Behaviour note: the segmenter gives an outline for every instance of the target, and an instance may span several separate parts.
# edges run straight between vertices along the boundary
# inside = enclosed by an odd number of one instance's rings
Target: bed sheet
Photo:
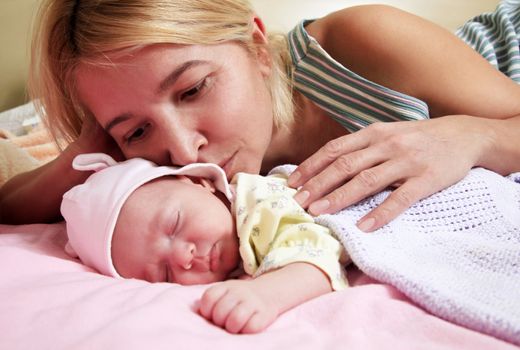
[[[253,335],[232,335],[208,322],[197,314],[197,302],[206,286],[182,286],[164,283],[153,284],[136,280],[119,280],[100,275],[64,253],[66,238],[63,224],[48,225],[0,226],[0,349],[157,349],[295,349],[380,349],[385,348],[408,349],[517,349],[516,347],[496,339],[452,324],[430,315],[409,301],[393,287],[379,283],[354,270],[349,271],[354,286],[343,291],[328,294],[299,306],[284,314],[264,332]]]

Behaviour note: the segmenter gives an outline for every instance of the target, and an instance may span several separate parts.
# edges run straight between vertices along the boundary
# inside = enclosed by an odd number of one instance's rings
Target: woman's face
[[[238,171],[258,173],[264,156],[271,140],[273,129],[272,103],[265,79],[270,73],[269,60],[249,54],[240,44],[230,42],[212,46],[190,45],[185,46],[164,44],[148,46],[134,53],[119,57],[110,57],[112,64],[100,68],[81,64],[76,71],[78,95],[83,105],[115,140],[127,158],[142,157],[163,165],[184,165],[194,162],[211,162],[223,167],[229,179]]]

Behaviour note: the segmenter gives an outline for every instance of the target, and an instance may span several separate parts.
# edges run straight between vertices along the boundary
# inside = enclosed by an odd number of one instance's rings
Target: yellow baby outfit
[[[286,178],[281,175],[262,176],[240,173],[233,178],[232,183],[235,187],[235,200],[233,206],[240,243],[240,252],[245,272],[253,277],[295,262],[306,262],[314,265],[320,269],[329,277],[333,290],[339,290],[348,286],[344,266],[349,260],[343,247],[333,234],[331,230],[324,226],[316,224],[313,219],[292,197],[297,191],[287,186]]]

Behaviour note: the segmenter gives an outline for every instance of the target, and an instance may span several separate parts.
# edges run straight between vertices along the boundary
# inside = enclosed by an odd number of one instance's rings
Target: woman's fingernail
[[[294,186],[298,181],[301,177],[301,173],[297,171],[294,171],[290,176],[288,182],[290,186]]]
[[[294,199],[301,205],[303,205],[308,198],[309,198],[310,194],[308,191],[304,190],[295,194]]]
[[[320,200],[313,203],[309,206],[309,211],[314,215],[319,215],[329,208],[330,204],[329,200]]]
[[[375,219],[373,218],[369,218],[364,220],[357,225],[360,230],[365,232],[369,232],[373,227],[375,223]]]

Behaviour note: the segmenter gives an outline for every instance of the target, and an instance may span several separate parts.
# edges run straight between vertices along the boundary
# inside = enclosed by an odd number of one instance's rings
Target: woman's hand
[[[302,206],[307,207],[313,215],[336,212],[390,186],[395,187],[394,191],[381,205],[364,216],[357,224],[360,229],[367,232],[377,229],[389,222],[417,201],[449,186],[463,178],[471,168],[478,164],[481,157],[493,148],[494,140],[487,119],[458,115],[443,117],[431,120],[373,124],[358,132],[338,138],[328,143],[301,164],[289,178],[289,185],[293,187],[302,186],[295,198]]]
[[[107,134],[98,122],[94,119],[89,118],[83,123],[80,135],[77,140],[70,144],[65,151],[65,153],[69,153],[73,159],[77,155],[85,153],[105,153],[109,155],[113,158],[118,161],[124,160],[125,158],[118,146],[111,136]]]
[[[205,292],[202,297],[200,304],[200,312],[202,316],[231,333],[256,333],[261,331],[271,324],[279,314],[275,307],[273,301],[265,296],[258,287],[254,279],[251,280],[229,280],[210,287]]]
[[[115,143],[95,121],[84,124],[79,138],[68,146],[57,158],[32,171],[20,174],[8,181],[0,190],[0,222],[12,224],[47,223],[52,223],[61,220],[60,207],[63,195],[67,191],[74,186],[84,182],[90,174],[89,172],[74,170],[71,165],[75,156],[82,153],[103,152],[110,154],[115,159],[124,159]]]

